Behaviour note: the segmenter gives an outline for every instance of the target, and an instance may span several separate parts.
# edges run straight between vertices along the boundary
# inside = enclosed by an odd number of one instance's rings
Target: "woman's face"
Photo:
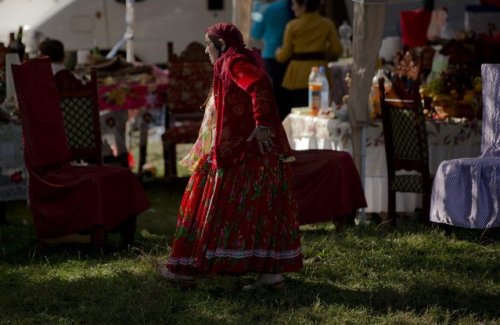
[[[218,59],[219,55],[219,50],[217,49],[212,41],[208,36],[209,35],[205,35],[205,45],[206,43],[205,53],[208,54],[209,57],[212,64],[214,64],[217,59]]]
[[[296,0],[293,0],[292,3],[292,11],[294,12],[295,16],[295,17],[299,17],[303,14],[304,14],[306,10],[305,9],[305,5],[301,4],[303,5],[299,4]]]

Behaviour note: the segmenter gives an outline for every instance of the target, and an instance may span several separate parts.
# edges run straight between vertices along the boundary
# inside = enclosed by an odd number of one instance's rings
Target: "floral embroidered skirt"
[[[167,264],[168,269],[174,273],[185,274],[208,273],[233,274],[253,272],[260,273],[278,273],[298,271],[302,268],[302,259],[298,218],[296,202],[292,190],[292,166],[282,162],[275,156],[264,156],[258,159],[248,159],[230,167],[215,169],[204,157],[190,179],[183,197],[177,219],[177,225],[173,240],[171,254]]]

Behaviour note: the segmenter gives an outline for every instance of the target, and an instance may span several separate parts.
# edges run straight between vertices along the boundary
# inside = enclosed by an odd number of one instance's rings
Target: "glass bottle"
[[[17,41],[15,37],[15,33],[14,32],[10,32],[9,35],[9,41],[8,46],[7,46],[10,53],[18,52],[17,51]]]
[[[26,47],[24,43],[22,42],[23,34],[23,27],[21,26],[20,25],[17,34],[16,39],[18,46],[17,52],[19,56],[21,63],[24,59],[25,51]]]
[[[328,80],[325,73],[325,69],[324,65],[319,67],[319,72],[321,83],[321,92],[320,109],[320,113],[326,113],[329,111],[330,107],[330,90]]]

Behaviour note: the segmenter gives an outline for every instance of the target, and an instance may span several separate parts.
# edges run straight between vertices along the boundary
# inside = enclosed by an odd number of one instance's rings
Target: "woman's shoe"
[[[260,274],[256,281],[247,285],[243,286],[243,291],[252,291],[256,290],[260,288],[265,289],[283,289],[285,286],[285,281],[284,277],[280,274]]]
[[[195,284],[196,279],[194,276],[186,275],[179,274],[171,272],[166,266],[167,265],[158,265],[158,270],[161,276],[167,280],[171,282],[180,283],[184,285],[191,285]]]

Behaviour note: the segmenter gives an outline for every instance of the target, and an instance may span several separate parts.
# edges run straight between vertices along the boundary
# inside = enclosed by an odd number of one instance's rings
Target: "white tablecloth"
[[[7,124],[0,124],[0,201],[23,200],[27,198],[27,175],[24,167],[22,137],[22,129],[19,123],[9,123]]]
[[[283,122],[284,127],[291,145],[294,150],[323,149],[345,150],[352,153],[350,124],[336,119],[321,117],[314,117],[297,113],[291,113]],[[441,161],[450,159],[466,157],[476,157],[480,155],[481,132],[481,121],[467,122],[451,122],[427,121],[430,167],[431,173],[435,172]],[[366,198],[368,205],[366,212],[387,212],[387,172],[382,125],[381,121],[377,121],[369,126],[366,131],[366,164],[364,184]],[[396,200],[396,210],[400,212],[406,211],[410,212],[421,206],[421,199],[419,195],[408,193],[397,193]]]

